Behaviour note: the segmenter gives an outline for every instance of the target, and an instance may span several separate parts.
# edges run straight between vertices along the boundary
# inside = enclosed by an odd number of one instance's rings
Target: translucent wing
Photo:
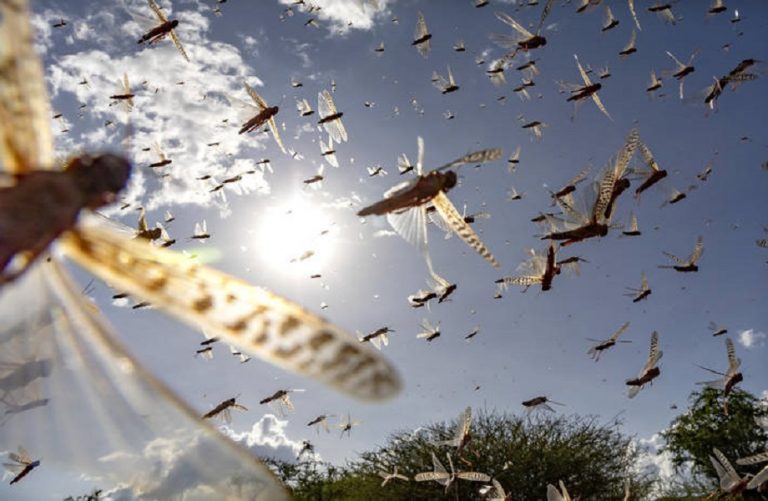
[[[486,149],[470,153],[437,168],[433,170],[441,170],[467,164],[475,164],[484,163],[496,160],[502,156],[503,150],[499,148],[492,149]]]
[[[274,116],[269,118],[268,122],[267,122],[271,132],[276,142],[284,154],[287,154],[287,151],[284,145],[280,136],[278,127],[275,120]]]
[[[460,418],[461,420],[457,429],[456,437],[461,438],[466,436],[470,433],[471,419],[471,408],[469,405],[465,410],[463,414]]]
[[[747,465],[756,464],[768,461],[768,451],[764,451],[766,452],[759,453],[755,455],[744,458],[739,459],[735,462],[740,465]]]
[[[658,333],[654,331],[651,337],[650,351],[649,356],[640,374],[641,377],[644,374],[654,367],[655,367],[661,357],[662,359],[663,352],[659,350],[658,345]]]
[[[268,107],[267,103],[263,99],[253,88],[246,83],[244,83],[244,88],[245,86],[246,91],[254,102],[255,102],[258,107],[261,112]]]
[[[621,326],[610,338],[610,340],[616,341],[619,337],[620,335],[624,333],[629,326],[631,322],[627,322]]]
[[[288,495],[270,471],[244,449],[233,444],[212,427],[200,421],[197,413],[175,397],[172,392],[147,372],[121,347],[92,304],[85,299],[55,259],[35,266],[11,286],[5,287],[0,294],[0,314],[4,320],[0,341],[3,355],[19,362],[10,385],[6,374],[4,391],[25,402],[30,395],[44,395],[49,403],[21,413],[6,414],[0,427],[0,447],[7,449],[12,444],[23,442],[49,465],[83,474],[104,486],[122,485],[127,497],[154,499],[204,492],[218,499],[241,499],[263,495],[267,498],[288,499]],[[179,488],[173,478],[183,468],[189,483]]]
[[[729,372],[735,372],[740,367],[741,363],[740,359],[735,355],[735,350],[734,345],[731,339],[728,336],[725,341],[726,345],[729,365]]]
[[[415,475],[414,480],[418,482],[425,481],[436,481],[442,484],[442,485],[446,485],[448,480],[451,476],[446,472],[434,472],[425,472],[419,473]]]
[[[400,381],[393,368],[369,347],[360,345],[353,336],[295,304],[261,288],[255,287],[218,271],[197,264],[174,252],[149,246],[134,240],[128,240],[115,228],[95,218],[86,218],[77,230],[64,239],[65,249],[71,258],[117,288],[150,303],[198,329],[203,328],[211,335],[279,366],[320,380],[358,398],[375,400],[391,396],[399,390]]]
[[[416,173],[419,177],[423,175],[424,146],[424,142],[423,139],[420,135],[417,139],[417,154]]]
[[[338,113],[334,102],[330,94],[327,90],[324,90],[318,94],[318,111],[321,117],[323,118],[334,115]],[[342,142],[346,142],[348,138],[347,132],[339,117],[323,124],[327,133],[333,137],[334,141],[338,144]]]
[[[494,257],[471,227],[466,223],[461,215],[443,192],[439,192],[432,200],[432,202],[443,218],[464,242],[477,252],[493,266],[498,268],[499,264]]]
[[[401,212],[390,212],[386,214],[387,220],[395,231],[404,239],[411,244],[417,247],[425,256],[427,252],[427,234],[425,208],[422,206],[413,207]]]
[[[565,501],[565,499],[560,493],[554,485],[548,483],[547,490],[547,501]]]
[[[54,162],[52,146],[53,142],[49,124],[51,115],[44,83],[44,76],[40,61],[33,47],[33,34],[30,26],[26,0],[7,0],[0,3],[0,162],[5,170],[15,174],[34,169],[51,169]]]
[[[533,38],[533,34],[521,25],[510,16],[508,14],[501,12],[496,12],[496,16],[498,19],[514,29],[526,38]]]
[[[649,286],[646,274],[643,271],[641,274],[641,290],[645,290],[649,289]]]
[[[755,489],[762,484],[768,480],[768,466],[766,466],[751,479],[747,486],[748,489]]]
[[[147,0],[150,7],[153,11],[160,21],[162,23],[168,22],[168,18],[165,15],[162,10],[159,6],[155,1],[156,0]]]
[[[740,477],[724,454],[718,448],[713,448],[713,452],[716,458],[710,458],[717,472],[720,482],[721,489],[727,492],[735,485],[739,483],[741,479]],[[720,465],[718,468],[718,462]]]
[[[638,30],[641,30],[640,24],[635,10],[634,4],[634,0],[628,0],[628,6],[636,26]]]
[[[178,50],[184,58],[186,60],[189,62],[190,60],[175,30],[170,30],[169,34],[173,44]]]
[[[414,41],[421,41],[417,45],[417,49],[423,57],[427,57],[428,54],[431,48],[431,41],[427,38],[429,34],[428,28],[423,14],[419,11],[417,23],[414,34]]]
[[[698,261],[701,256],[703,252],[703,236],[698,236],[696,244],[694,250],[688,259],[688,263],[694,264]]]
[[[661,170],[652,153],[650,149],[643,143],[639,141],[638,147],[646,165],[652,172],[657,172]]]
[[[576,54],[574,57],[576,61],[579,72],[584,83],[587,87],[592,85],[592,82],[587,74],[581,65]]]

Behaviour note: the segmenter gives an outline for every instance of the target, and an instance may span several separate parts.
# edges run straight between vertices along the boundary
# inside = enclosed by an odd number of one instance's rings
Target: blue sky
[[[727,363],[723,338],[711,338],[708,321],[726,325],[743,362],[744,389],[756,394],[768,391],[766,280],[768,253],[754,243],[765,236],[768,178],[763,115],[768,109],[764,63],[757,65],[760,78],[724,92],[713,112],[703,104],[703,89],[747,58],[767,59],[768,41],[762,33],[768,5],[728,0],[729,12],[708,18],[706,2],[678,2],[672,7],[680,22],[667,24],[638,1],[637,53],[623,60],[618,56],[634,26],[625,1],[608,2],[620,25],[602,34],[603,5],[577,15],[575,6],[557,1],[544,25],[547,46],[516,57],[513,67],[535,57],[540,72],[526,102],[512,92],[522,73],[508,68],[506,85],[494,87],[484,72],[504,51],[489,40],[489,33],[512,34],[493,12],[506,12],[525,26],[536,26],[541,9],[497,0],[478,10],[468,1],[380,0],[376,6],[349,0],[320,0],[319,28],[303,25],[310,17],[294,6],[295,15],[278,20],[288,1],[228,2],[221,6],[223,17],[213,16],[213,2],[178,1],[159,3],[179,19],[179,35],[193,62],[187,64],[167,41],[150,48],[136,47],[138,28],[122,3],[85,2],[33,4],[53,108],[63,113],[71,130],[62,134],[54,121],[58,150],[123,148],[124,129],[104,127],[105,120],[125,123],[127,115],[108,99],[125,71],[138,90],[130,120],[136,173],[125,202],[145,206],[151,226],[169,209],[177,219],[167,227],[180,249],[213,251],[214,266],[282,294],[353,332],[367,333],[385,325],[395,329],[382,353],[397,366],[406,386],[400,395],[382,404],[365,404],[255,359],[240,365],[224,345],[215,345],[213,361],[193,357],[202,336],[156,311],[113,306],[105,284],[95,284],[94,298],[136,358],[202,413],[234,394],[250,411],[234,415],[233,433],[246,433],[263,423],[286,458],[307,438],[323,459],[339,463],[384,442],[388,433],[454,417],[466,406],[521,412],[521,401],[543,394],[567,405],[557,412],[598,415],[607,421],[619,413],[627,431],[646,441],[667,426],[698,382],[713,378],[693,364],[725,370]],[[618,239],[620,231],[563,249],[559,257],[577,255],[586,259],[579,276],[559,275],[549,292],[509,290],[496,300],[494,279],[514,273],[530,248],[545,249],[531,218],[549,209],[550,195],[589,163],[594,166],[585,190],[635,127],[669,177],[634,201],[629,192],[619,199],[614,222],[625,222],[634,210],[644,235]],[[354,214],[400,180],[395,161],[402,152],[415,161],[417,136],[424,137],[426,170],[480,148],[504,147],[505,156],[496,163],[459,169],[460,184],[447,194],[459,210],[492,214],[473,226],[502,265],[495,271],[455,236],[447,241],[435,226],[429,228],[430,252],[438,273],[459,285],[450,301],[415,311],[405,299],[426,285],[427,270],[417,250],[397,236],[381,236],[389,227],[384,217],[361,219]],[[299,118],[294,101],[305,97],[316,110],[318,92],[337,83],[333,96],[350,138],[336,147],[340,168],[325,166],[323,187],[314,190],[301,183],[322,165],[315,117]],[[238,116],[225,97],[244,99],[243,78],[281,112],[276,116],[285,145],[304,159],[283,155],[269,135],[237,136]],[[599,94],[613,120],[586,101],[576,115],[556,82],[579,82],[574,53],[585,67],[611,69]],[[629,401],[624,380],[636,376],[647,356],[650,333],[656,330],[663,353],[660,378]],[[273,410],[257,402],[281,388],[300,388],[287,424],[274,426]],[[338,431],[318,435],[305,424],[319,414],[336,414],[337,423],[348,413],[362,424],[341,440]],[[705,248],[698,273],[682,274],[656,266],[669,264],[661,250],[686,257],[702,234]],[[249,170],[268,157],[273,171],[245,175],[242,184],[224,187],[225,201],[198,177],[208,174],[220,179]],[[596,364],[587,355],[591,338],[606,338],[627,320],[631,324],[623,338],[633,342],[610,349]],[[144,166],[154,157],[141,149],[159,140],[173,163],[166,183]],[[695,52],[695,72],[685,79],[685,98],[680,100],[667,50],[685,62]],[[410,44],[419,10],[433,35],[430,55],[423,59]],[[449,64],[461,90],[444,96],[430,82],[432,71],[444,74]],[[637,305],[622,294],[639,283],[644,271],[654,292]],[[429,344],[415,337],[424,318],[441,325],[442,336]],[[45,469],[15,490],[20,496],[39,497]],[[547,123],[540,141],[520,127],[519,115]],[[204,244],[189,242],[195,222],[206,219],[212,238]],[[695,186],[680,204],[660,206],[673,190]],[[655,98],[645,93],[651,69],[664,81]],[[505,158],[521,145],[520,165],[508,173]],[[135,226],[137,211],[112,211],[124,224]],[[365,167],[383,165],[388,176],[369,178]],[[507,202],[510,186],[526,194],[521,201]],[[710,161],[714,170],[705,182],[695,178]],[[289,262],[308,249],[316,254],[300,264]],[[62,29],[44,28],[62,17],[72,22]],[[463,338],[476,324],[481,332],[469,343]],[[466,53],[452,50],[457,39],[465,40]],[[130,10],[148,12],[139,1],[128,3]],[[88,103],[84,118],[78,118],[78,104]],[[63,486],[52,497],[75,493]],[[386,50],[378,56],[373,50],[382,41]],[[729,22],[737,8],[742,21]]]

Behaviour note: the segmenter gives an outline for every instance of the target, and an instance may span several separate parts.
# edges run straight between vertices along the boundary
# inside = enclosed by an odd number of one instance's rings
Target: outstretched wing
[[[251,86],[244,82],[244,87],[246,91],[251,98],[257,105],[260,111],[262,111],[268,107],[267,103],[264,100]]]
[[[172,42],[187,62],[191,61],[189,57],[176,33],[176,31],[172,29],[169,33]]]
[[[699,236],[696,243],[695,247],[692,253],[688,259],[688,264],[695,264],[700,258],[703,252],[703,237]]]
[[[726,345],[729,365],[729,372],[733,372],[737,371],[741,364],[741,360],[737,357],[736,357],[734,345],[730,337],[727,337],[725,341]]]
[[[649,356],[639,376],[641,376],[654,367],[658,362],[662,356],[663,352],[659,350],[658,343],[658,334],[655,330],[651,335],[650,351]]]
[[[477,164],[484,163],[496,160],[502,156],[503,150],[499,148],[492,149],[486,149],[470,153],[437,168],[433,170],[441,170],[466,164]]]
[[[451,227],[463,241],[478,253],[494,267],[498,267],[499,265],[495,258],[471,227],[466,223],[461,215],[443,192],[439,192],[432,200],[432,202],[442,217]]]
[[[593,85],[593,84],[587,73],[585,71],[581,65],[578,59],[577,55],[574,55],[575,60],[577,64],[578,69],[585,86],[586,87]]]
[[[127,239],[111,225],[92,217],[84,219],[79,228],[62,239],[65,249],[70,257],[117,288],[150,303],[198,329],[202,328],[211,335],[284,368],[318,379],[358,398],[376,400],[394,395],[400,387],[399,378],[392,367],[371,348],[360,344],[352,335],[295,304],[261,288],[255,287],[218,271],[191,262],[180,254]]]
[[[528,39],[529,38],[533,38],[533,34],[521,25],[509,15],[505,13],[501,12],[496,12],[496,16],[498,19],[514,29],[524,37]]]
[[[53,142],[49,124],[50,111],[44,82],[42,66],[33,46],[33,35],[29,22],[26,0],[5,0],[0,3],[0,163],[5,171],[13,173],[20,173],[35,169],[49,169],[53,167]]]
[[[162,24],[163,23],[168,22],[168,18],[167,18],[162,10],[157,3],[153,0],[147,0],[150,7]]]
[[[218,499],[254,498],[262,494],[265,498],[288,499],[288,495],[274,475],[252,455],[226,438],[214,428],[199,420],[198,415],[148,372],[122,348],[93,305],[84,298],[57,260],[39,263],[13,284],[0,292],[0,313],[4,321],[0,337],[0,349],[4,356],[21,362],[12,385],[4,389],[21,401],[27,401],[31,395],[43,395],[48,403],[16,414],[5,413],[0,431],[0,447],[5,449],[22,442],[50,466],[54,464],[76,474],[86,474],[101,485],[122,485],[129,498],[163,499],[203,491]],[[179,474],[179,465],[183,465],[185,478],[192,481],[179,489],[173,478]]]
[[[284,154],[287,154],[287,151],[284,145],[280,136],[278,127],[275,120],[274,116],[269,118],[268,122],[267,122],[271,132],[276,142]],[[335,160],[335,155],[334,158]]]
[[[615,341],[619,338],[620,335],[624,333],[629,326],[631,322],[627,322],[621,326],[610,338],[610,340]]]

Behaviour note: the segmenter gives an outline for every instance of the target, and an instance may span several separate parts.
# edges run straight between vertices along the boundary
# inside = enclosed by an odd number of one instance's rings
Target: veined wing
[[[654,367],[655,367],[659,360],[662,358],[663,352],[659,350],[658,345],[658,333],[654,331],[651,337],[650,351],[649,356],[642,370],[639,375],[640,378],[647,372]]]
[[[621,326],[609,339],[613,341],[616,341],[619,337],[620,335],[624,333],[629,326],[631,322],[627,322]]]
[[[394,230],[405,240],[409,243],[417,247],[422,254],[428,259],[428,246],[426,220],[425,210],[424,206],[416,206],[401,212],[388,212],[386,215],[387,220]]]
[[[760,453],[744,458],[739,459],[735,462],[740,465],[748,465],[757,464],[768,461],[768,451]]]
[[[432,471],[434,472],[425,472],[419,473],[415,475],[414,480],[418,482],[425,481],[436,481],[442,484],[442,485],[446,485],[451,475],[444,471],[440,472]]]
[[[577,66],[585,87],[590,87],[588,86],[594,85],[593,84],[588,75],[583,68],[580,63],[578,59],[577,55],[574,55],[575,60],[577,64]]]
[[[193,263],[177,253],[124,238],[118,230],[95,218],[84,218],[83,223],[63,239],[65,249],[70,257],[117,288],[148,302],[196,328],[201,328],[232,345],[282,367],[320,380],[358,398],[376,400],[394,395],[400,387],[399,378],[392,367],[371,348],[360,344],[353,336],[295,304],[261,288],[255,287],[218,271]]]
[[[330,94],[326,89],[318,93],[318,112],[321,117],[329,116],[337,113],[336,107]]]
[[[318,112],[322,119],[323,118],[338,114],[335,104],[330,94],[327,90],[324,90],[318,94]],[[345,128],[339,117],[324,124],[325,128],[329,135],[331,135],[336,143],[346,142],[348,138],[346,129]]]
[[[440,192],[431,200],[443,218],[453,229],[461,239],[477,252],[493,266],[498,268],[499,264],[494,257],[471,227],[465,221],[444,192]]]
[[[731,373],[737,371],[741,364],[741,360],[737,357],[736,357],[734,345],[730,337],[726,337],[725,344],[726,342],[727,354],[728,358],[729,368],[728,372]]]
[[[543,8],[539,23],[536,32],[539,33],[543,25],[551,10],[554,0],[547,0],[547,2]]]
[[[601,112],[605,114],[608,118],[612,120],[612,118],[605,107],[600,98],[597,92],[592,92],[591,97],[593,101]]]
[[[283,143],[279,133],[278,127],[275,120],[274,116],[269,118],[268,125],[276,142],[284,154],[287,154],[287,151]]]
[[[688,259],[688,264],[694,264],[698,261],[701,256],[703,252],[703,236],[698,236],[696,244],[694,250]]]
[[[510,16],[508,14],[501,12],[496,12],[495,14],[498,19],[514,29],[519,33],[525,37],[526,39],[533,38],[533,34],[521,25]]]
[[[171,29],[169,33],[172,42],[187,62],[191,61],[189,57],[176,33],[175,29]]]
[[[652,153],[648,147],[642,142],[638,142],[638,147],[646,165],[650,168],[651,172],[658,172],[661,170]]]
[[[4,320],[0,338],[3,356],[21,362],[13,382],[4,390],[20,401],[27,401],[31,396],[42,395],[48,400],[47,404],[16,414],[6,414],[0,427],[0,447],[7,448],[12,444],[24,443],[49,464],[56,464],[77,474],[86,473],[101,485],[122,485],[131,497],[154,499],[204,492],[219,499],[240,499],[263,495],[267,498],[288,499],[288,495],[271,472],[252,455],[223,436],[214,428],[199,420],[199,416],[149,373],[122,348],[93,305],[84,298],[57,260],[36,264],[16,282],[0,290],[0,314]],[[178,491],[170,480],[178,466],[175,459],[180,459],[192,482]],[[236,478],[248,478],[249,482],[236,485]]]
[[[713,451],[715,458],[710,457],[719,477],[721,490],[722,489],[727,492],[742,480],[741,478],[724,454],[718,448],[713,448]]]
[[[488,475],[480,472],[468,472],[462,471],[456,473],[456,477],[460,479],[471,481],[489,482],[492,478]]]
[[[159,6],[155,1],[156,0],[147,0],[150,7],[162,24],[163,23],[168,22],[168,18],[167,18],[162,10]]]
[[[433,170],[441,170],[467,164],[475,164],[484,163],[496,160],[502,156],[503,150],[499,148],[495,148],[491,149],[486,149],[470,153],[437,168]]]
[[[246,91],[251,98],[257,105],[260,111],[262,111],[268,107],[267,103],[264,100],[251,86],[244,82],[244,87]]]
[[[26,0],[5,0],[0,3],[0,162],[5,170],[12,173],[20,173],[35,169],[49,169],[53,167],[53,141],[49,124],[51,114],[46,93],[42,66],[32,44],[33,34],[30,26]]]

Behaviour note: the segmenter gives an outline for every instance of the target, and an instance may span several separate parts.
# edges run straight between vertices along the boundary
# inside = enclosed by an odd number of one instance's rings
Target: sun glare
[[[268,265],[281,267],[286,270],[300,272],[316,272],[329,263],[334,252],[336,237],[333,222],[321,209],[311,202],[301,198],[296,198],[284,205],[268,208],[261,217],[255,233],[255,240],[260,258]]]

